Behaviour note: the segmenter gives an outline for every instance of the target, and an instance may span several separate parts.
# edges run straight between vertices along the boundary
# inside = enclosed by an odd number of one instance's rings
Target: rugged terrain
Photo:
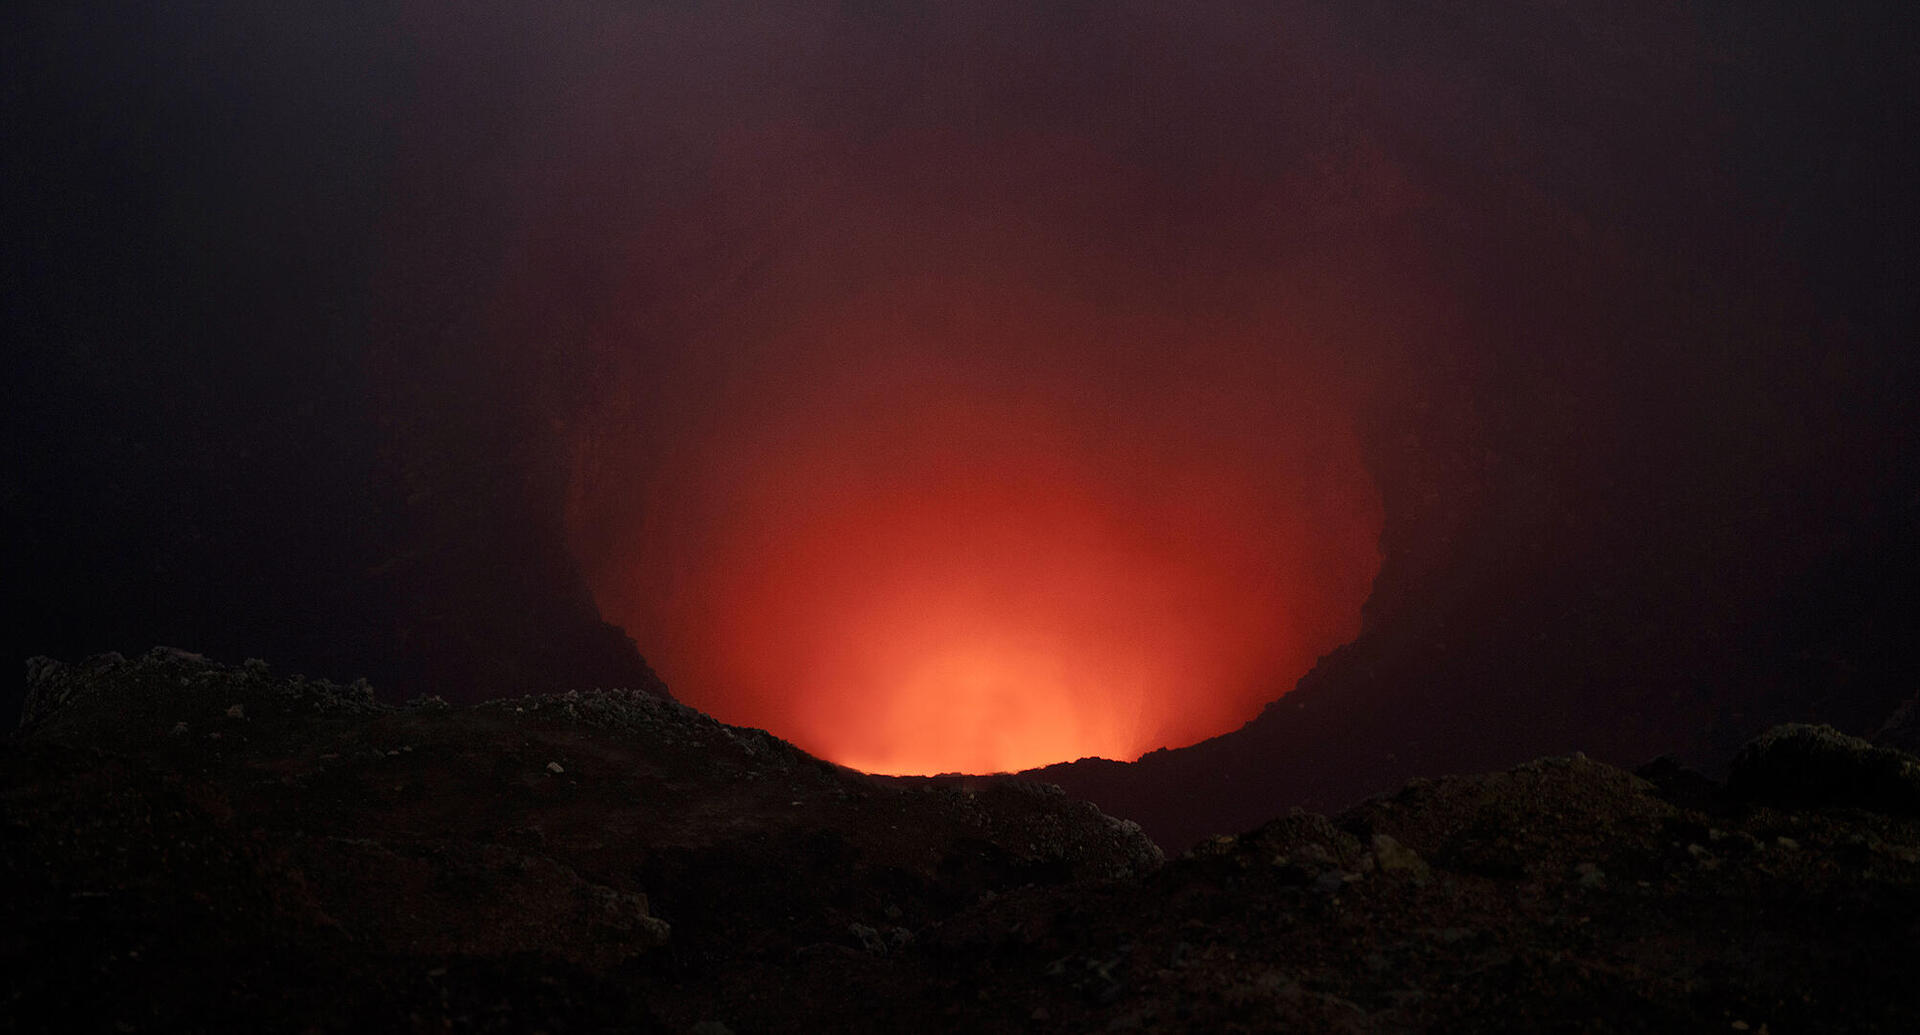
[[[1920,929],[1920,761],[1816,726],[1781,727],[1746,748],[1723,786],[1666,761],[1630,773],[1575,754],[1492,774],[1417,781],[1330,818],[1299,811],[1168,860],[1138,829],[1040,783],[1009,779],[906,781],[869,778],[645,692],[585,691],[452,708],[433,698],[384,706],[367,687],[279,677],[258,661],[232,668],[166,649],[139,658],[33,663],[22,727],[0,754],[2,1016],[15,1031],[843,1031],[967,1030],[1904,1031],[1920,1027],[1911,976]]]

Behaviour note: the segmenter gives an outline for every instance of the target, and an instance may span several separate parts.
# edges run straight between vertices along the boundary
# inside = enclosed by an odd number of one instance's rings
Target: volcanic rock
[[[1811,727],[1777,729],[1743,754],[1734,786],[1671,800],[1663,785],[1577,755],[1542,759],[1503,772],[1417,781],[1331,817],[1295,811],[1166,863],[1135,827],[1032,781],[878,779],[827,764],[761,731],[732,727],[645,691],[573,691],[461,708],[381,705],[367,691],[165,652],[33,665],[25,727],[0,750],[0,990],[12,1028],[23,1031],[116,1030],[715,1031],[1525,1031],[1766,1030],[1885,1031],[1920,1029],[1909,951],[1920,932],[1920,822],[1901,796],[1913,758]],[[222,739],[171,732],[228,725]]]
[[[1791,724],[1775,728],[1747,745],[1735,758],[1729,776],[1729,790],[1747,800],[1808,805],[1848,805],[1920,815],[1920,760],[1903,752],[1880,747],[1825,726]]]
[[[1872,740],[1877,746],[1891,748],[1913,754],[1920,753],[1920,694],[1909,699],[1896,710],[1875,734]]]

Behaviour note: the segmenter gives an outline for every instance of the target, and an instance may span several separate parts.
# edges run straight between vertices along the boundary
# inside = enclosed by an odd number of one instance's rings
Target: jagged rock
[[[853,936],[863,950],[875,955],[884,956],[888,951],[887,940],[874,928],[858,923],[850,923],[848,927],[848,933]]]
[[[1793,724],[1778,726],[1746,745],[1733,761],[1728,780],[1729,792],[1747,801],[1806,806],[1850,806],[1911,815],[1920,813],[1920,759],[1894,749],[1878,747],[1825,726]]]
[[[470,708],[378,706],[366,689],[273,675],[264,662],[229,668],[176,650],[136,658],[105,656],[76,665],[36,660],[28,725],[6,760],[9,796],[0,807],[0,872],[32,875],[20,886],[44,889],[0,914],[0,926],[94,950],[108,930],[153,940],[143,917],[167,916],[165,938],[209,958],[258,961],[257,947],[326,943],[330,973],[426,972],[443,959],[530,960],[544,979],[591,983],[666,944],[693,960],[707,956],[792,958],[796,948],[852,931],[873,958],[899,959],[916,940],[912,930],[997,893],[1079,879],[1132,879],[1161,865],[1158,849],[1133,826],[1032,782],[985,781],[965,795],[923,782],[871,778],[818,760],[761,731],[730,728],[679,703],[636,691],[571,691]],[[93,972],[65,969],[57,952],[10,969],[7,1002],[84,979]],[[97,893],[132,906],[106,929],[69,913]],[[225,723],[227,735],[184,754],[173,729]],[[308,1006],[350,1028],[328,995]],[[340,1000],[393,994],[379,979]],[[546,779],[592,765],[594,781]],[[193,1027],[184,1004],[163,1015]],[[554,967],[574,968],[582,977],[553,979]],[[119,774],[97,783],[91,774],[103,765]]]
[[[1350,833],[1337,827],[1325,816],[1296,811],[1288,815],[1272,821],[1229,843],[1234,850],[1266,856],[1276,862],[1287,860],[1319,869],[1330,867],[1357,868],[1366,851],[1359,839]]]
[[[1660,797],[1669,803],[1683,808],[1702,809],[1711,807],[1714,795],[1719,792],[1720,786],[1703,774],[1685,765],[1671,755],[1663,755],[1636,768],[1633,774],[1654,785]]]
[[[1893,749],[1920,756],[1920,694],[1905,701],[1870,739],[1876,746]]]
[[[39,656],[27,662],[27,690],[19,730],[86,739],[100,746],[131,746],[170,731],[181,716],[214,719],[318,714],[330,716],[369,715],[391,710],[377,704],[372,689],[362,680],[346,686],[297,676],[282,680],[272,679],[264,662],[253,659],[239,668],[216,664],[195,653],[160,646],[133,660],[113,652],[70,664]]]
[[[68,1029],[381,1028],[689,1031],[720,1016],[741,1030],[1026,1032],[1041,1018],[1058,1030],[1713,1030],[1738,1017],[1773,1030],[1914,1030],[1920,1006],[1901,994],[1920,908],[1920,821],[1856,809],[1734,808],[1716,787],[1682,807],[1651,782],[1580,756],[1539,760],[1498,773],[1424,780],[1331,817],[1296,811],[1165,864],[1135,827],[1032,784],[868,778],[648,694],[588,690],[461,709],[359,707],[357,692],[169,653],[71,666],[41,664],[38,720],[0,752],[0,933],[0,994],[19,1017],[59,1017]],[[177,723],[228,728],[220,741],[165,735]],[[547,761],[562,758],[593,780],[549,779]],[[1756,774],[1794,761],[1789,752],[1755,756]],[[1849,766],[1882,758],[1841,741]],[[245,724],[220,718],[231,703],[245,705]]]
[[[1431,872],[1427,863],[1414,852],[1387,834],[1375,834],[1372,839],[1371,846],[1372,858],[1377,868],[1384,873],[1401,874],[1417,882],[1425,882],[1429,877]]]

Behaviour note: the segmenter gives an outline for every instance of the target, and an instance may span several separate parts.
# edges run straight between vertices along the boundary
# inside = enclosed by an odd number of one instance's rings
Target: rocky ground
[[[138,659],[34,664],[22,728],[0,751],[0,1016],[18,1031],[1046,1031],[1157,1030],[1546,1031],[1920,1031],[1920,760],[1818,727],[1781,727],[1747,748],[1724,787],[1665,762],[1631,773],[1579,757],[1541,759],[1506,773],[1418,781],[1331,818],[1299,812],[1168,860],[1134,827],[1032,781],[882,781],[819,761],[760,731],[730,727],[649,693],[588,691],[452,709],[433,699],[381,706],[368,688],[278,677],[257,661],[231,668],[165,649]]]

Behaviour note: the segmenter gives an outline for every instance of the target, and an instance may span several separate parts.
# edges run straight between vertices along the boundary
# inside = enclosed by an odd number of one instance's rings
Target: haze
[[[1336,804],[1401,779],[1579,749],[1629,763],[1669,750],[1707,759],[1782,718],[1875,723],[1904,695],[1916,520],[1914,214],[1912,15],[1901,5],[1233,3],[398,3],[29,7],[6,52],[32,114],[9,133],[11,195],[25,199],[9,263],[10,568],[23,619],[8,631],[16,658],[172,645],[464,701],[571,685],[645,686],[848,764],[888,772],[1017,768],[1093,754],[1122,759],[1227,734],[1209,750],[1132,768],[1126,793],[1058,777],[1123,815],[1150,799],[1171,824],[1228,830],[1304,800]]]

